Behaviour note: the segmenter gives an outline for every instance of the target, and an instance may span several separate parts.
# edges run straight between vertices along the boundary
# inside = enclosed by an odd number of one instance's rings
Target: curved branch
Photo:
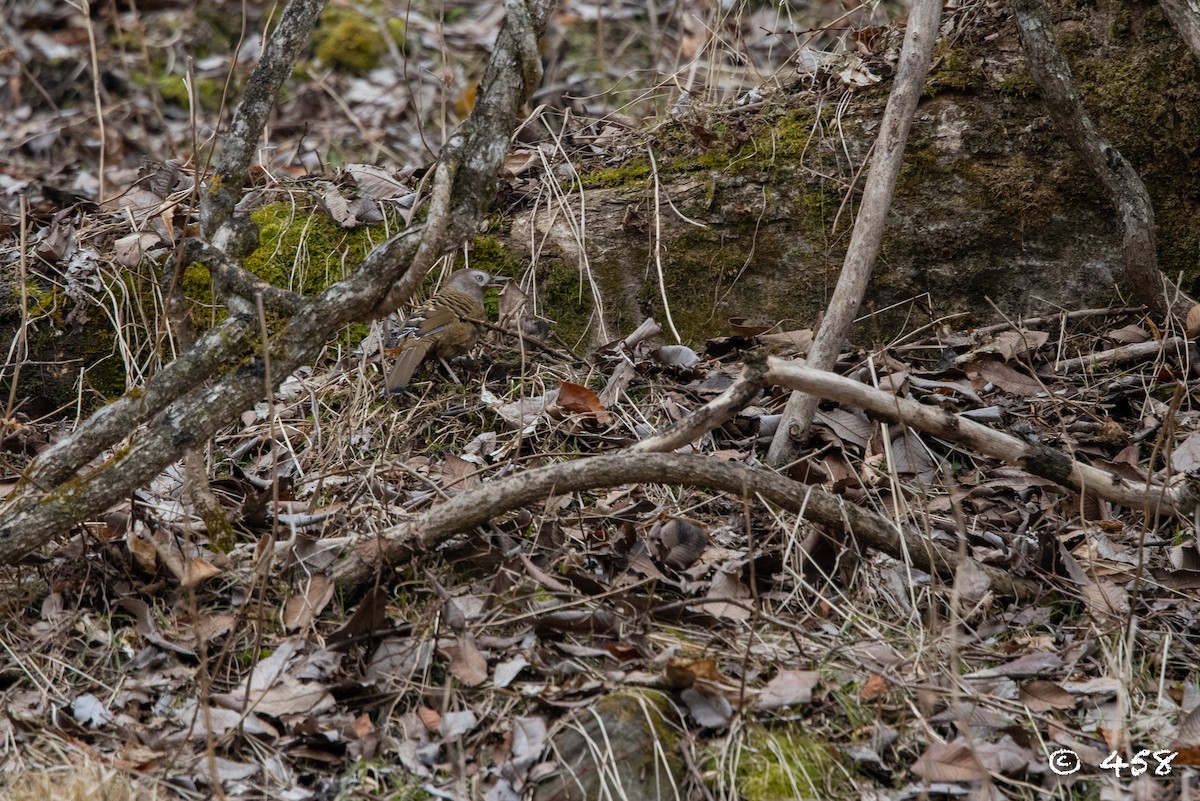
[[[481,525],[498,515],[560,493],[638,483],[656,483],[720,490],[749,500],[757,496],[832,530],[843,531],[860,547],[876,549],[910,562],[914,567],[952,582],[959,565],[972,561],[911,532],[900,530],[884,517],[770,471],[704,457],[673,454],[616,453],[548,466],[490,482],[468,490],[379,536],[359,544],[335,570],[335,581],[354,587],[363,586],[382,566],[399,563],[415,554],[426,553],[451,534]],[[1009,597],[1032,598],[1046,589],[1038,583],[993,567],[975,564],[990,577],[994,591]]]
[[[751,361],[749,353],[743,374],[720,395],[685,416],[669,427],[631,446],[629,452],[667,452],[675,450],[696,440],[734,416],[754,399],[764,387],[765,361]]]
[[[304,302],[303,295],[277,287],[253,274],[219,248],[197,240],[190,240],[185,246],[185,259],[189,262],[199,262],[209,269],[220,296],[227,299],[232,295],[250,302],[257,296],[261,297],[264,309],[280,314],[289,315],[296,313]]]
[[[131,390],[117,400],[96,411],[71,434],[40,453],[22,476],[17,488],[44,490],[75,477],[87,464],[171,403],[216,373],[226,364],[244,354],[257,328],[249,318],[229,317],[204,334],[187,353],[164,366],[141,389]],[[0,506],[0,521],[6,520],[8,504]],[[0,539],[4,529],[0,526]]]
[[[1200,11],[1194,3],[1190,3],[1185,0],[1159,0],[1159,4],[1163,9],[1172,25],[1191,49],[1196,58],[1200,59]]]

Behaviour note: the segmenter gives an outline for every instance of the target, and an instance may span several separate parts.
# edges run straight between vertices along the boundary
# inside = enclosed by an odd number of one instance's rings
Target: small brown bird
[[[472,320],[482,319],[486,313],[483,305],[484,291],[492,281],[492,276],[479,269],[463,269],[453,273],[443,287],[410,315],[395,348],[387,350],[389,354],[398,353],[397,361],[387,375],[385,383],[388,393],[399,392],[407,387],[416,369],[430,353],[444,361],[466,353],[475,343],[478,335],[478,328]]]

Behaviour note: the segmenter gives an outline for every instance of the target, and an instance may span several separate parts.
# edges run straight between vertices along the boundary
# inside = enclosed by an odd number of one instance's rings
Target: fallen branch
[[[1058,361],[1053,364],[1053,372],[1063,373],[1114,366],[1119,364],[1143,361],[1147,358],[1171,350],[1184,354],[1182,359],[1186,360],[1187,339],[1181,337],[1173,337],[1162,340],[1130,344]]]
[[[1133,509],[1144,510],[1149,518],[1156,513],[1171,514],[1188,514],[1192,504],[1173,488],[1130,482],[1116,474],[1083,464],[1054,449],[1028,443],[965,418],[951,414],[942,409],[899,397],[834,374],[788,363],[771,356],[765,378],[769,382],[862,409],[890,422],[905,425],[966,446],[977,452],[1000,459],[1074,491],[1097,496]]]
[[[675,450],[696,440],[734,416],[757,396],[765,384],[763,377],[765,366],[762,362],[752,362],[748,355],[743,374],[721,394],[706,404],[694,410],[667,428],[631,446],[628,451],[637,453],[666,452]]]
[[[1159,0],[1159,5],[1163,9],[1172,25],[1192,51],[1196,58],[1200,59],[1200,11],[1195,4],[1184,0]]]
[[[354,595],[386,567],[432,552],[447,536],[479,526],[506,512],[535,503],[551,495],[637,483],[656,483],[723,491],[745,499],[760,498],[831,530],[845,532],[846,538],[858,547],[876,549],[950,583],[961,565],[969,562],[989,576],[994,592],[1007,597],[1030,599],[1046,591],[1045,586],[959,555],[915,533],[899,530],[889,519],[771,471],[701,456],[625,452],[592,457],[545,467],[486,483],[464,492],[408,521],[360,544],[335,568],[334,579]]]

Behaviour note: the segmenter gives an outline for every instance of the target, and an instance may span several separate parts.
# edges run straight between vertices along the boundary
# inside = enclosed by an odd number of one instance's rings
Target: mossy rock
[[[108,308],[88,308],[86,295],[69,295],[60,287],[29,276],[25,282],[27,322],[22,329],[21,292],[15,272],[0,274],[0,339],[11,341],[22,331],[29,357],[21,369],[16,395],[18,410],[31,417],[75,414],[77,408],[87,413],[122,395],[126,390],[126,373],[118,337],[129,335],[129,331],[114,332]],[[95,279],[106,285],[95,294],[103,297],[124,298],[133,307],[154,308],[153,289],[146,282],[145,274],[132,271],[100,271]],[[7,371],[0,385],[0,392],[7,398],[11,390],[12,373]]]
[[[592,345],[626,334],[647,315],[676,326],[686,343],[728,333],[730,317],[793,328],[812,325],[827,306],[842,266],[863,184],[863,166],[875,141],[890,85],[886,82],[854,95],[776,92],[769,106],[753,114],[697,114],[651,127],[623,161],[584,174],[587,237],[580,245],[579,226],[563,222],[559,208],[518,215],[507,244],[519,258],[531,258],[528,242],[538,243],[537,270],[547,315],[577,334],[581,326]],[[914,123],[855,340],[883,342],[953,314],[957,326],[1113,303],[1124,268],[1119,220],[1107,190],[1071,150],[1042,104],[1025,66],[1011,16],[997,13],[940,44]],[[1171,277],[1183,274],[1185,290],[1200,292],[1200,170],[1187,168],[1200,158],[1200,67],[1154,3],[1144,1],[1083,8],[1068,2],[1051,3],[1051,12],[1090,116],[1144,177],[1156,212],[1159,266]],[[602,336],[593,318],[596,302],[580,284],[599,287],[606,331]],[[644,152],[653,148],[657,170]]]
[[[377,25],[363,13],[352,8],[330,7],[323,11],[317,28],[313,36],[315,56],[325,65],[339,71],[357,75],[366,74],[376,67],[387,50],[387,45]],[[403,26],[389,25],[389,34],[403,38]]]
[[[243,261],[243,268],[272,285],[308,296],[314,296],[348,275],[359,266],[370,250],[404,226],[401,217],[394,212],[385,212],[387,218],[384,222],[348,229],[343,228],[324,212],[318,209],[289,202],[276,202],[265,205],[249,215],[258,229],[258,245]],[[224,316],[224,309],[214,305],[209,271],[203,264],[191,264],[185,271],[183,277],[184,294],[193,302],[193,321],[201,331]],[[344,344],[355,345],[368,332],[365,325],[349,326],[343,337]],[[277,319],[272,315],[268,315],[269,324]]]
[[[659,799],[676,798],[686,776],[676,745],[679,735],[670,718],[671,708],[667,697],[657,693],[629,691],[607,695],[570,718],[552,738],[552,749],[559,764],[559,772],[536,786],[533,795],[534,801],[588,801],[599,798]]]

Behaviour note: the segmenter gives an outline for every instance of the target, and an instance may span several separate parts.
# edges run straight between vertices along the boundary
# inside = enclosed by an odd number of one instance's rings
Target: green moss
[[[690,341],[726,332],[729,316],[763,315],[768,323],[783,319],[808,321],[826,295],[826,267],[840,263],[840,256],[832,262],[822,244],[828,242],[827,230],[840,207],[843,184],[837,180],[794,181],[797,161],[812,166],[812,171],[838,174],[840,166],[828,162],[829,151],[815,142],[836,113],[835,104],[796,104],[777,108],[736,121],[668,123],[656,128],[653,144],[659,179],[664,185],[683,174],[702,183],[703,209],[721,221],[714,229],[686,226],[671,232],[671,251],[661,259],[666,298],[675,327]],[[640,154],[617,166],[589,173],[583,180],[586,187],[618,189],[639,215],[629,224],[629,247],[618,260],[594,260],[593,277],[604,297],[620,297],[628,291],[627,271],[656,271],[649,238],[641,227],[652,212],[644,205],[652,169],[648,157]],[[580,281],[577,266],[542,256],[538,264],[539,291],[568,342],[584,335],[594,308],[588,286]],[[666,326],[666,312],[657,280],[642,282],[636,311],[620,301],[606,309],[606,320],[617,330],[631,329],[648,313]],[[731,196],[745,183],[762,184],[765,192],[749,204],[724,196],[730,173],[744,180],[732,183]],[[767,289],[773,279],[758,270],[760,264],[786,264],[796,269],[796,280]],[[776,206],[801,211],[764,225]],[[696,205],[691,203],[688,214],[696,215]]]
[[[259,230],[259,246],[243,260],[243,268],[274,286],[309,296],[318,294],[356,269],[373,248],[396,231],[401,222],[399,215],[389,214],[389,220],[377,224],[346,230],[321,211],[286,202],[267,204],[250,215]],[[203,264],[193,264],[184,270],[182,283],[185,296],[192,302],[192,320],[201,331],[225,316],[222,308],[213,306],[210,273]],[[367,325],[349,325],[341,334],[340,341],[348,345],[357,344],[369,332]],[[274,314],[268,314],[268,323],[273,326],[279,320]]]
[[[592,314],[595,308],[593,298],[586,282],[582,280],[577,266],[553,257],[543,257],[537,262],[537,283],[544,316],[551,320],[558,335],[567,343],[574,346],[586,339]]]
[[[524,267],[514,254],[504,246],[498,237],[490,235],[481,235],[474,240],[468,257],[460,253],[455,261],[454,268],[459,269],[469,266],[474,269],[480,269],[496,277],[518,278]],[[488,319],[493,320],[497,319],[499,312],[499,290],[494,289],[487,292],[484,303]]]
[[[936,69],[931,72],[923,89],[923,96],[932,97],[944,91],[966,91],[981,88],[986,83],[982,68],[983,60],[974,56],[971,51],[960,48],[947,48],[935,56]]]
[[[846,770],[842,768],[830,747],[828,739],[815,734],[802,723],[797,722],[787,726],[771,727],[756,724],[749,726],[743,731],[735,769],[738,794],[747,801],[777,801],[783,799],[824,799],[857,797],[857,792]]]
[[[651,168],[648,160],[643,158],[635,158],[619,166],[591,171],[579,178],[584,189],[603,188],[642,188],[646,186],[651,174]]]
[[[126,386],[126,376],[123,362],[116,351],[116,333],[102,326],[96,326],[94,331],[83,340],[80,356],[87,367],[86,376],[88,384],[107,401],[117,398],[124,393]]]
[[[214,111],[219,108],[225,88],[224,79],[197,77],[194,88],[194,97],[201,110]],[[176,75],[166,74],[156,77],[157,88],[164,101],[186,108],[190,107],[193,98],[189,95],[184,78]],[[231,86],[232,96],[236,96],[239,90],[237,85]]]
[[[315,294],[343,277],[360,264],[367,253],[387,235],[389,229],[385,223],[346,230],[325,213],[282,202],[270,204],[252,213],[251,218],[259,227],[260,245],[244,261],[244,268],[274,285],[304,294]]]
[[[350,8],[340,7],[329,7],[322,13],[319,25],[313,36],[316,56],[322,63],[336,70],[359,75],[367,73],[378,65],[387,48],[378,28],[370,19],[360,12]],[[390,36],[397,36],[394,27],[389,27]],[[403,29],[399,32],[403,40]]]
[[[1033,98],[1037,93],[1037,84],[1027,72],[1012,72],[1004,75],[993,85],[993,89],[998,93],[1014,99],[1025,100]]]
[[[389,17],[386,22],[386,26],[394,44],[403,52],[407,51],[406,34],[406,26],[404,20],[398,17]]]
[[[348,767],[341,783],[343,787],[336,797],[339,801],[362,798],[381,799],[381,801],[425,801],[435,798],[422,788],[417,778],[412,774],[387,761],[367,761],[359,759]]]
[[[523,268],[522,264],[513,253],[504,246],[499,238],[489,235],[481,235],[473,241],[469,256],[469,264],[471,268],[483,270],[494,276],[517,277]],[[468,260],[460,253],[455,263],[455,269],[460,269],[468,266]]]
[[[212,306],[213,300],[211,279],[209,271],[204,265],[197,263],[192,263],[184,270],[181,282],[184,295],[200,307],[194,310],[193,317],[196,323],[203,325],[207,324],[207,319],[198,319],[202,313],[207,318],[207,312]]]

